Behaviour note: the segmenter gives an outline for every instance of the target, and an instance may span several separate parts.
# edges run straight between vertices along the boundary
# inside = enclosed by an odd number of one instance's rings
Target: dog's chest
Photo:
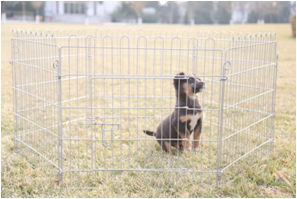
[[[189,124],[190,126],[190,131],[192,131],[195,127],[197,123],[197,122],[201,117],[202,112],[198,112],[197,114],[193,115]]]

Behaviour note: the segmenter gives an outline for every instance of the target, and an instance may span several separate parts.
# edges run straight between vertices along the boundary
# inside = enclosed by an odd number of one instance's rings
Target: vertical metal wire
[[[217,154],[216,177],[216,186],[218,186],[221,178],[222,173],[221,172],[221,161],[222,143],[222,135],[223,127],[224,105],[224,99],[225,83],[225,79],[221,79],[219,91],[220,95],[219,96],[220,108],[219,113],[219,117],[218,134]],[[221,68],[221,72],[222,76],[225,76],[225,73],[227,61],[225,59],[225,61]]]
[[[263,42],[264,49],[263,50],[263,64],[267,64],[267,54],[268,56],[267,47],[267,35],[265,32],[264,35],[262,42]],[[267,91],[265,82],[267,73],[267,67],[264,67],[263,70],[264,70],[262,74],[262,83],[261,87],[263,88],[263,91]],[[263,130],[264,131],[262,135],[263,136],[266,138],[267,138],[267,128],[265,128],[266,124],[268,126],[267,122],[269,121],[268,119],[264,121],[263,122],[261,126],[261,127]],[[260,102],[263,107],[266,104],[267,107],[268,105],[269,104],[264,101],[267,96],[269,96],[269,94],[268,94],[260,96],[263,99],[259,99],[263,102]],[[266,145],[262,147],[261,146],[260,151],[261,157],[263,157],[263,150],[265,151],[267,147],[267,145]],[[267,113],[267,109],[266,111],[264,107],[262,111]]]
[[[13,124],[14,138],[13,136],[14,142],[14,152],[16,153],[18,149],[18,141],[17,143],[16,138],[18,135],[18,128],[17,130],[18,124],[18,120],[16,115],[14,114],[17,113],[18,107],[17,99],[18,97],[17,92],[15,88],[17,84],[17,70],[16,65],[14,62],[15,59],[16,61],[15,51],[13,50],[18,49],[17,44],[17,32],[14,30],[12,30],[11,51],[11,59],[10,63],[12,66],[12,77],[13,95]]]
[[[248,138],[248,134],[247,133],[241,137],[245,137],[240,139],[244,139],[246,141],[243,141],[243,145],[241,150],[245,152],[246,152],[246,147]],[[244,56],[243,60],[248,60],[248,57],[249,53],[247,52],[248,48],[249,47],[244,47],[242,50],[243,58]],[[242,117],[240,121],[240,123],[241,129],[248,125],[246,125],[246,122],[247,118]],[[246,77],[247,73],[243,73],[242,76],[241,81],[244,83],[242,84],[246,84],[247,80]],[[242,86],[240,95],[246,95],[246,87]],[[246,37],[244,35],[243,38],[243,45],[246,46],[248,45],[248,41]],[[246,70],[248,66],[248,64],[249,63],[245,62],[243,64],[243,70]],[[241,109],[244,115],[248,112],[248,110],[244,111],[246,110]]]
[[[273,116],[271,120],[272,124],[272,128],[270,137],[272,140],[270,146],[270,152],[272,151],[274,146],[273,147],[274,141],[274,137],[275,127],[274,129],[275,123],[275,109],[276,91],[277,76],[278,58],[277,46],[276,39],[276,34],[275,32],[272,36],[272,40],[274,41],[273,45],[274,49],[273,50],[274,58],[273,60],[275,64],[275,67],[273,71],[273,86],[272,103],[272,112]]]
[[[59,135],[58,150],[59,168],[59,180],[62,184],[63,182],[63,141],[62,122],[63,118],[62,113],[62,84],[60,75],[62,74],[61,67],[62,60],[61,57],[61,49],[59,49],[59,55],[58,74],[58,82],[57,80],[58,86],[58,104],[59,108],[58,115],[58,125],[59,127],[58,131]]]

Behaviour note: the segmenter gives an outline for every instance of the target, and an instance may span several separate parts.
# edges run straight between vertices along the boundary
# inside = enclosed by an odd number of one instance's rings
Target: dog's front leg
[[[183,148],[186,150],[191,150],[191,146],[189,141],[190,139],[190,133],[188,132],[187,131],[186,135],[183,133],[179,133],[179,136],[183,139],[182,142]]]
[[[183,150],[185,149],[188,150],[191,150],[190,141],[189,143],[190,135],[191,135],[186,129],[185,123],[180,123],[179,128],[178,130],[176,123],[177,125],[179,121],[177,120],[173,120],[173,126],[176,132],[179,136],[183,140],[179,142],[180,150],[184,151]],[[187,140],[185,139],[186,137],[187,139]],[[185,132],[186,131],[186,134]]]
[[[194,130],[194,137],[193,135],[194,139],[193,143],[194,149],[192,150],[196,151],[199,151],[200,147],[200,143],[202,127],[202,119],[203,118],[199,119],[196,126]]]

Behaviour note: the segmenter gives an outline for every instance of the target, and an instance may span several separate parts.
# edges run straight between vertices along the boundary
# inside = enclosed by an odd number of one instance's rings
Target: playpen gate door
[[[124,158],[120,156],[121,145],[122,141],[120,136],[122,129],[121,123],[120,112],[121,106],[117,97],[119,91],[115,90],[119,84],[116,80],[109,77],[96,75],[97,76],[90,79],[89,100],[91,110],[89,118],[92,122],[93,154],[92,156],[94,164],[94,169],[99,170],[116,170],[121,168],[119,161]]]
[[[90,120],[92,120],[92,124],[98,127],[93,129],[95,132],[94,137],[98,142],[98,133],[100,134],[101,142],[103,146],[108,147],[113,144],[114,132],[118,132],[120,127],[120,120],[115,112],[115,108],[109,101],[113,101],[112,96],[105,92],[108,81],[101,78],[92,78],[90,81],[90,97],[91,115]],[[95,87],[100,85],[100,90]]]

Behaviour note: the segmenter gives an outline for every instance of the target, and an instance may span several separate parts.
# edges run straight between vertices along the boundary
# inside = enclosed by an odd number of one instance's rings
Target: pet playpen
[[[277,48],[275,34],[255,34],[204,32],[140,30],[96,30],[90,33],[80,30],[28,31],[18,30],[13,31],[11,43],[11,62],[13,70],[14,137],[15,143],[15,151],[29,158],[34,167],[42,159],[53,168],[56,174],[57,183],[82,187],[90,187],[112,178],[116,180],[127,181],[141,177],[141,183],[146,181],[152,184],[171,183],[181,180],[184,184],[188,180],[202,182],[206,184],[219,183],[221,176],[231,166],[244,160],[246,156],[254,158],[264,157],[272,150],[274,140],[275,96],[277,68]],[[155,139],[144,134],[143,129],[155,131],[158,125],[175,107],[175,92],[172,84],[175,74],[181,71],[199,76],[206,85],[206,89],[198,95],[205,116],[203,122],[200,151],[185,151],[173,150],[173,156],[163,153]],[[184,110],[189,107],[177,107]]]

